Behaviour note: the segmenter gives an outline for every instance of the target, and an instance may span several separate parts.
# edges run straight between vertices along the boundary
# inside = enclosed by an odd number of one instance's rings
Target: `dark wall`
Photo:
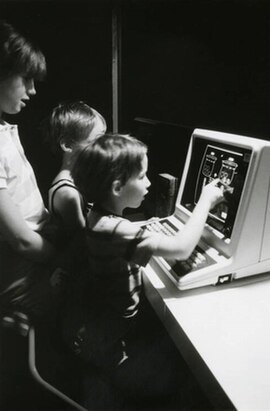
[[[50,109],[60,101],[68,99],[77,99],[84,100],[103,114],[111,128],[112,107],[111,88],[111,2],[106,0],[71,1],[51,0],[14,1],[0,0],[0,17],[10,22],[37,43],[45,54],[48,68],[48,74],[45,81],[36,84],[37,95],[31,99],[27,107],[19,114],[15,116],[9,116],[8,121],[19,124],[21,137],[27,152],[28,157],[34,167],[41,189],[45,196],[49,183],[54,176],[59,166],[46,146],[42,143],[41,122],[47,115]]]
[[[270,29],[270,2],[262,0],[130,0],[121,2],[122,38],[121,128],[126,131],[132,130],[137,136],[149,145],[149,175],[152,181],[149,195],[145,203],[150,202],[150,210],[159,194],[157,188],[157,173],[167,172],[181,178],[190,137],[194,128],[204,128],[270,139],[270,117],[269,113],[270,83],[269,41]]]
[[[39,44],[47,58],[48,74],[46,81],[37,85],[37,94],[19,115],[10,117],[9,121],[18,123],[28,156],[34,167],[41,188],[44,194],[59,165],[41,141],[40,122],[54,105],[64,99],[83,99],[104,114],[110,130],[112,125],[111,56],[111,14],[113,5],[117,2],[122,15],[122,45],[120,131],[135,131],[143,138],[138,122],[133,121],[138,117],[155,120],[159,123],[172,123],[182,127],[179,133],[163,126],[154,127],[154,140],[148,137],[148,142],[158,152],[163,152],[156,160],[156,169],[164,171],[176,170],[183,165],[190,133],[195,127],[207,128],[254,136],[260,138],[270,139],[269,106],[269,64],[270,2],[266,0],[65,0],[0,0],[0,17],[8,20],[27,34]]]
[[[122,127],[128,129],[135,117],[144,117],[156,120],[175,123],[193,128],[199,127],[250,135],[261,138],[270,138],[269,94],[269,44],[270,22],[270,2],[261,0],[131,0],[122,2],[122,24],[123,28],[122,47]]]

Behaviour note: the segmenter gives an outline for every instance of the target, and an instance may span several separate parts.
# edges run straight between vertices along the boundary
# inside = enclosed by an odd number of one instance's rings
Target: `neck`
[[[122,216],[123,212],[123,208],[118,204],[114,201],[104,201],[99,205],[107,211],[115,215]]]
[[[62,178],[65,178],[72,179],[70,170],[66,168],[61,167],[60,171],[59,171],[58,175],[61,175]]]
[[[67,179],[73,181],[73,178],[72,177],[69,169],[64,169],[66,168],[61,167],[60,171],[58,173],[55,177],[52,183],[56,182],[61,179]]]
[[[64,152],[62,159],[61,171],[62,170],[70,170],[72,165],[73,158],[72,157],[72,153],[70,153]]]

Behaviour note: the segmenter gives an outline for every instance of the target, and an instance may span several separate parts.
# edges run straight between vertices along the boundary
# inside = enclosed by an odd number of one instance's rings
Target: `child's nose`
[[[29,79],[27,83],[27,93],[30,95],[35,95],[36,93],[36,91],[34,81],[33,79]]]

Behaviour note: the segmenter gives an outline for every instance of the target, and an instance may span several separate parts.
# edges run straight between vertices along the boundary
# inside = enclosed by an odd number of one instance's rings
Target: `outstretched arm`
[[[177,235],[170,237],[161,236],[154,254],[157,255],[169,258],[176,258],[182,260],[184,260],[188,258],[198,243],[203,232],[204,227],[210,210],[223,199],[223,188],[218,188],[217,184],[219,180],[214,180],[204,188],[197,204],[192,214],[184,227]]]

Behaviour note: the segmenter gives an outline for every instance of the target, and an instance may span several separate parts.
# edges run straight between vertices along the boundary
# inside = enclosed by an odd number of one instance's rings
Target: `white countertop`
[[[251,277],[245,280],[239,280],[227,285],[208,287],[186,291],[179,291],[174,285],[159,269],[148,264],[144,271],[146,294],[183,355],[186,359],[212,401],[217,400],[217,406],[222,403],[222,394],[224,398],[224,405],[228,399],[237,410],[270,410],[270,274]],[[219,387],[221,392],[217,394]]]

